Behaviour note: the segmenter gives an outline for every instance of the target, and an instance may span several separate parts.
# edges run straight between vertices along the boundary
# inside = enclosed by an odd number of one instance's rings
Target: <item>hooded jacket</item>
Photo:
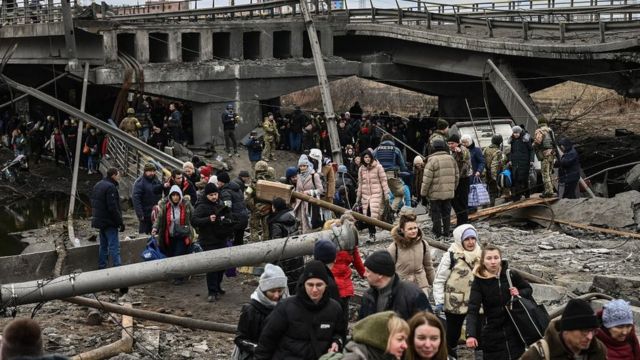
[[[195,186],[189,181],[187,177],[183,173],[182,184],[176,184],[171,178],[170,182],[171,186],[175,185],[179,186],[182,193],[185,197],[188,195],[190,201],[193,206],[195,206],[198,199],[197,192]],[[163,193],[165,197],[169,194],[170,189],[164,188]]]
[[[507,277],[508,264],[506,260],[502,260],[501,268],[498,276],[486,272],[480,273],[478,265],[473,272],[474,276],[469,297],[466,329],[468,337],[481,338],[480,342],[487,352],[497,352],[508,351],[512,353],[524,350],[524,345],[512,325],[505,310],[505,306],[511,299]],[[515,272],[511,272],[513,286],[518,288],[521,297],[532,298],[532,287]],[[478,317],[481,306],[484,311],[485,319],[481,334],[477,333],[479,317]]]
[[[565,345],[563,340],[561,338],[561,333],[559,330],[559,320],[555,320],[550,323],[545,332],[544,338],[547,342],[549,346],[549,359],[545,359],[538,351],[536,346],[531,346],[522,356],[519,360],[605,360],[617,359],[608,356],[608,352],[602,343],[595,337],[593,337],[588,349],[582,352],[583,357],[577,358],[572,353]],[[634,358],[625,358],[623,359],[630,360]]]
[[[559,168],[559,182],[566,183],[573,182],[577,182],[580,177],[580,167],[579,156],[571,141],[566,138],[559,140],[559,145],[564,148],[564,153],[561,157],[557,164]]]
[[[249,216],[249,212],[246,206],[244,198],[244,192],[238,184],[234,181],[230,181],[229,183],[223,185],[219,190],[220,195],[220,199],[226,206],[230,208],[232,213],[236,218],[240,225],[246,226]]]
[[[153,227],[157,232],[159,239],[159,246],[164,249],[169,246],[172,235],[172,231],[171,226],[173,220],[179,225],[188,227],[191,234],[192,232],[191,220],[193,211],[193,207],[190,202],[188,196],[183,197],[182,191],[180,189],[177,185],[173,185],[170,190],[169,195],[159,203],[159,212]],[[171,200],[171,195],[177,192],[180,196],[180,200],[177,204],[179,215],[179,219],[174,219],[173,204]],[[185,246],[190,246],[193,237],[190,235],[183,239]]]
[[[290,208],[286,208],[275,213],[271,214],[267,217],[267,223],[269,226],[269,234],[271,239],[275,239],[282,238],[292,235],[297,229],[297,225],[298,221]]]
[[[197,228],[199,236],[199,242],[204,246],[211,248],[222,248],[226,247],[226,241],[233,236],[233,227],[235,223],[232,218],[231,210],[219,201],[211,202],[205,195],[196,205],[191,221],[193,225]],[[215,223],[210,221],[210,215],[216,215]]]
[[[454,229],[453,236],[454,242],[442,257],[438,267],[433,285],[433,295],[436,304],[444,304],[445,311],[456,314],[467,314],[468,304],[472,284],[474,279],[473,270],[479,263],[481,259],[481,249],[477,240],[475,247],[472,251],[466,251],[462,245],[462,234],[468,229],[476,229],[468,223]],[[451,262],[452,258],[454,261],[453,265]]]
[[[318,303],[314,303],[308,296],[304,287],[304,282],[299,282],[296,295],[280,301],[267,320],[260,337],[258,346],[255,352],[255,360],[316,360],[327,351],[333,342],[341,343],[346,334],[344,334],[342,308],[338,302],[330,298],[326,291]]]
[[[416,239],[412,240],[407,239],[397,225],[391,229],[391,236],[393,241],[389,246],[387,250],[391,255],[395,263],[396,272],[402,280],[414,283],[423,289],[428,289],[433,282],[435,274],[430,253],[430,248],[423,239],[422,229],[418,229],[418,234]]]
[[[354,325],[352,334],[353,340],[348,343],[345,347],[343,360],[395,360],[395,356],[386,353],[387,343],[389,335],[388,328],[388,321],[394,313],[389,311],[369,316],[359,321]]]
[[[373,218],[378,218],[381,213],[383,200],[389,198],[390,191],[384,169],[378,162],[378,161],[372,158],[371,164],[367,167],[364,163],[360,166],[358,174],[358,185],[356,198],[361,202],[363,211],[366,216],[367,208],[370,208],[371,216]]]

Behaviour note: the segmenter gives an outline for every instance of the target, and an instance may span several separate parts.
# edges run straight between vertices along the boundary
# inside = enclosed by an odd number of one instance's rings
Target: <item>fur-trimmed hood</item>
[[[397,225],[392,228],[391,233],[391,237],[398,247],[403,248],[408,248],[417,243],[422,242],[423,235],[422,230],[418,227],[418,234],[416,239],[412,240],[407,239],[402,233]]]

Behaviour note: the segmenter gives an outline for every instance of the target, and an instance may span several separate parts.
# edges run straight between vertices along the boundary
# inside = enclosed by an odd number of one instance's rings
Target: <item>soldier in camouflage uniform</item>
[[[138,138],[138,131],[142,126],[139,121],[135,116],[135,110],[132,108],[127,108],[127,117],[121,120],[119,128],[123,131],[132,136]]]
[[[436,140],[441,140],[446,143],[448,142],[448,138],[449,136],[448,132],[449,128],[449,124],[446,120],[442,119],[437,119],[436,130],[429,138],[428,143],[428,154],[435,152],[433,148],[433,142]]]
[[[488,187],[488,191],[490,196],[490,206],[495,206],[495,200],[499,194],[496,178],[498,174],[498,161],[496,161],[496,165],[494,169],[494,159],[497,157],[501,157],[501,147],[503,140],[502,136],[498,134],[492,135],[491,145],[483,150],[483,155],[485,159],[485,181]]]
[[[271,209],[271,204],[268,202],[260,200],[256,198],[256,185],[258,180],[265,180],[274,181],[274,176],[270,175],[268,164],[264,161],[258,161],[255,166],[255,178],[245,191],[245,199],[247,207],[250,211],[249,227],[250,229],[250,241],[255,242],[260,240],[260,234],[262,234],[262,239],[264,240],[269,239],[267,217],[270,213]]]
[[[537,157],[541,162],[541,172],[544,185],[544,191],[541,197],[551,197],[555,196],[554,188],[552,182],[553,166],[556,155],[553,132],[548,126],[547,120],[543,117],[538,119],[539,128],[535,131],[534,140],[534,149]]]
[[[265,133],[263,140],[264,140],[264,147],[262,155],[262,159],[265,161],[276,160],[273,153],[279,141],[279,135],[276,123],[271,112],[264,120],[262,126]]]

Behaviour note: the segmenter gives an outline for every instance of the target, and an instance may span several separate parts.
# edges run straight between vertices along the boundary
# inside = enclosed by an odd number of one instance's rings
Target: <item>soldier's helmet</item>
[[[264,161],[258,161],[255,165],[254,170],[256,173],[261,172],[267,172],[269,167],[268,163]]]
[[[499,145],[502,144],[503,140],[502,136],[499,134],[494,134],[491,139],[491,143],[495,145]]]
[[[127,110],[127,114],[131,115],[135,114],[135,110],[132,108],[128,108]]]

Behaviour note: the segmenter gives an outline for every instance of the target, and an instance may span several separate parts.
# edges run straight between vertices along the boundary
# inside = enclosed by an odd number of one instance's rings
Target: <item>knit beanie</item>
[[[338,167],[338,171],[336,172],[341,173],[347,173],[348,171],[347,167],[344,165],[339,165]]]
[[[390,318],[395,315],[394,311],[385,311],[370,315],[357,322],[353,327],[352,333],[353,335],[353,340],[358,343],[366,345],[384,351],[386,351],[389,334],[388,323]]]
[[[156,166],[152,163],[146,163],[144,166],[144,170],[142,171],[156,171]]]
[[[589,329],[593,329],[599,327],[597,318],[590,306],[585,300],[577,299],[571,299],[563,312],[560,321],[560,330],[563,331]]]
[[[457,134],[451,134],[448,139],[448,142],[460,143],[460,136]]]
[[[230,181],[230,177],[228,173],[224,172],[221,172],[217,174],[217,178],[219,182],[221,182],[225,184],[228,184]]]
[[[298,170],[296,167],[289,167],[286,169],[285,176],[288,179],[296,175]]]
[[[307,155],[302,154],[304,155],[301,155],[298,162],[298,166],[305,165],[309,165],[309,160],[307,156]]]
[[[321,261],[316,260],[312,260],[305,265],[303,272],[300,278],[300,281],[303,285],[308,279],[316,278],[321,280],[328,284],[329,279],[326,267]]]
[[[318,260],[325,264],[329,264],[335,262],[337,251],[335,244],[329,240],[318,240],[314,245],[314,253],[313,251],[314,260]]]
[[[286,209],[287,207],[286,201],[283,198],[277,197],[272,200],[272,205],[276,211],[280,211]]]
[[[212,193],[218,193],[218,188],[216,184],[212,183],[207,183],[205,186],[204,190],[204,194],[207,195],[211,194]]]
[[[444,119],[441,118],[437,120],[437,122],[436,126],[437,130],[443,130],[449,127],[449,123]]]
[[[413,161],[413,164],[416,165],[420,164],[424,164],[424,160],[423,160],[422,156],[416,156]]]
[[[603,325],[607,328],[611,328],[622,325],[633,325],[633,314],[629,303],[621,299],[617,299],[609,302],[604,306],[602,314]]]
[[[18,318],[8,323],[4,328],[2,332],[3,334],[0,358],[5,359],[13,358],[17,355],[26,356],[42,356],[44,351],[41,333],[41,329],[38,323],[34,320],[26,318]]]
[[[446,150],[447,146],[447,145],[443,140],[437,139],[432,141],[432,146],[435,152],[436,151],[441,151]]]
[[[522,133],[523,129],[519,126],[518,127],[517,125],[512,127],[512,132],[514,133],[518,133],[518,134]]]
[[[463,241],[468,238],[470,237],[474,237],[477,239],[478,239],[478,235],[475,229],[471,228],[467,228],[463,233],[461,239]]]
[[[239,177],[250,177],[250,173],[246,170],[243,170],[239,172]]]
[[[259,286],[260,291],[265,292],[269,290],[280,288],[287,288],[287,278],[283,270],[278,266],[268,263],[267,263],[261,276],[260,275]]]
[[[375,273],[391,277],[395,275],[395,264],[389,252],[385,250],[378,250],[373,253],[367,257],[364,263],[365,267]]]

